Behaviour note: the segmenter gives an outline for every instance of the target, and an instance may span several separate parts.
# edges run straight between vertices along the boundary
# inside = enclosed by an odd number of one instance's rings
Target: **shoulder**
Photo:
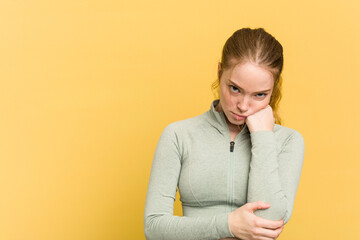
[[[165,127],[164,132],[171,132],[177,134],[193,131],[204,125],[205,122],[206,124],[206,113],[203,113],[203,114],[193,117],[182,120],[180,120],[173,122],[169,124]]]
[[[176,147],[177,151],[182,155],[186,152],[187,146],[191,146],[192,142],[200,136],[204,136],[204,130],[206,129],[208,130],[206,119],[206,115],[202,114],[197,116],[182,120],[176,121],[171,123],[166,126],[161,134],[159,142],[166,145],[167,148],[171,147]]]

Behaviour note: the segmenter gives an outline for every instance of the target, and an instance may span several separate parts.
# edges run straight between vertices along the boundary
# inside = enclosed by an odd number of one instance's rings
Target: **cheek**
[[[221,88],[220,95],[220,97],[224,104],[227,105],[231,104],[234,99],[232,97],[229,91],[226,87],[222,87],[224,88]]]

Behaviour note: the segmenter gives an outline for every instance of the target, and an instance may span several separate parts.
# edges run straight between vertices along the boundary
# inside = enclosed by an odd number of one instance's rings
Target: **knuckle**
[[[245,205],[248,210],[251,210],[253,205],[252,203],[248,203]]]
[[[252,231],[253,236],[255,236],[259,235],[259,230],[256,228],[255,227]]]

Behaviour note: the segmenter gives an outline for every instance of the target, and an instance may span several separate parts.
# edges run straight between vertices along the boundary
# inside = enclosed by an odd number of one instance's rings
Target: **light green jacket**
[[[256,215],[271,220],[284,220],[287,224],[292,213],[296,193],[300,179],[304,156],[304,141],[302,135],[295,130],[275,124],[273,131],[257,131],[250,133],[245,125],[232,144],[224,113],[215,111],[215,107],[219,100],[213,100],[210,110],[201,115],[169,124],[162,133],[158,142],[154,155],[146,199],[144,215],[144,228],[146,239],[151,240],[215,240],[233,236],[229,228],[228,219],[228,214],[232,211],[249,202],[262,201],[269,203],[271,207],[267,209],[254,211]],[[183,217],[173,215],[173,210],[177,187],[179,188],[183,210]]]

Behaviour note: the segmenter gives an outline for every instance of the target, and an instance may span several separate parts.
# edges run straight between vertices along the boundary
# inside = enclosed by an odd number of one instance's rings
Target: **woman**
[[[218,79],[213,85],[213,89],[219,89],[219,98],[211,103],[210,110],[198,116],[169,124],[164,130],[159,140],[154,156],[145,207],[144,220],[144,229],[147,240],[160,239],[170,240],[177,239],[185,240],[196,239],[276,239],[283,229],[283,225],[288,222],[292,212],[296,193],[300,178],[304,155],[304,139],[297,131],[280,125],[280,119],[276,111],[280,99],[281,75],[283,64],[283,53],[281,44],[263,29],[254,29],[244,28],[235,32],[224,45],[221,62],[218,66]],[[178,186],[183,209],[183,217],[173,216],[173,207]]]

